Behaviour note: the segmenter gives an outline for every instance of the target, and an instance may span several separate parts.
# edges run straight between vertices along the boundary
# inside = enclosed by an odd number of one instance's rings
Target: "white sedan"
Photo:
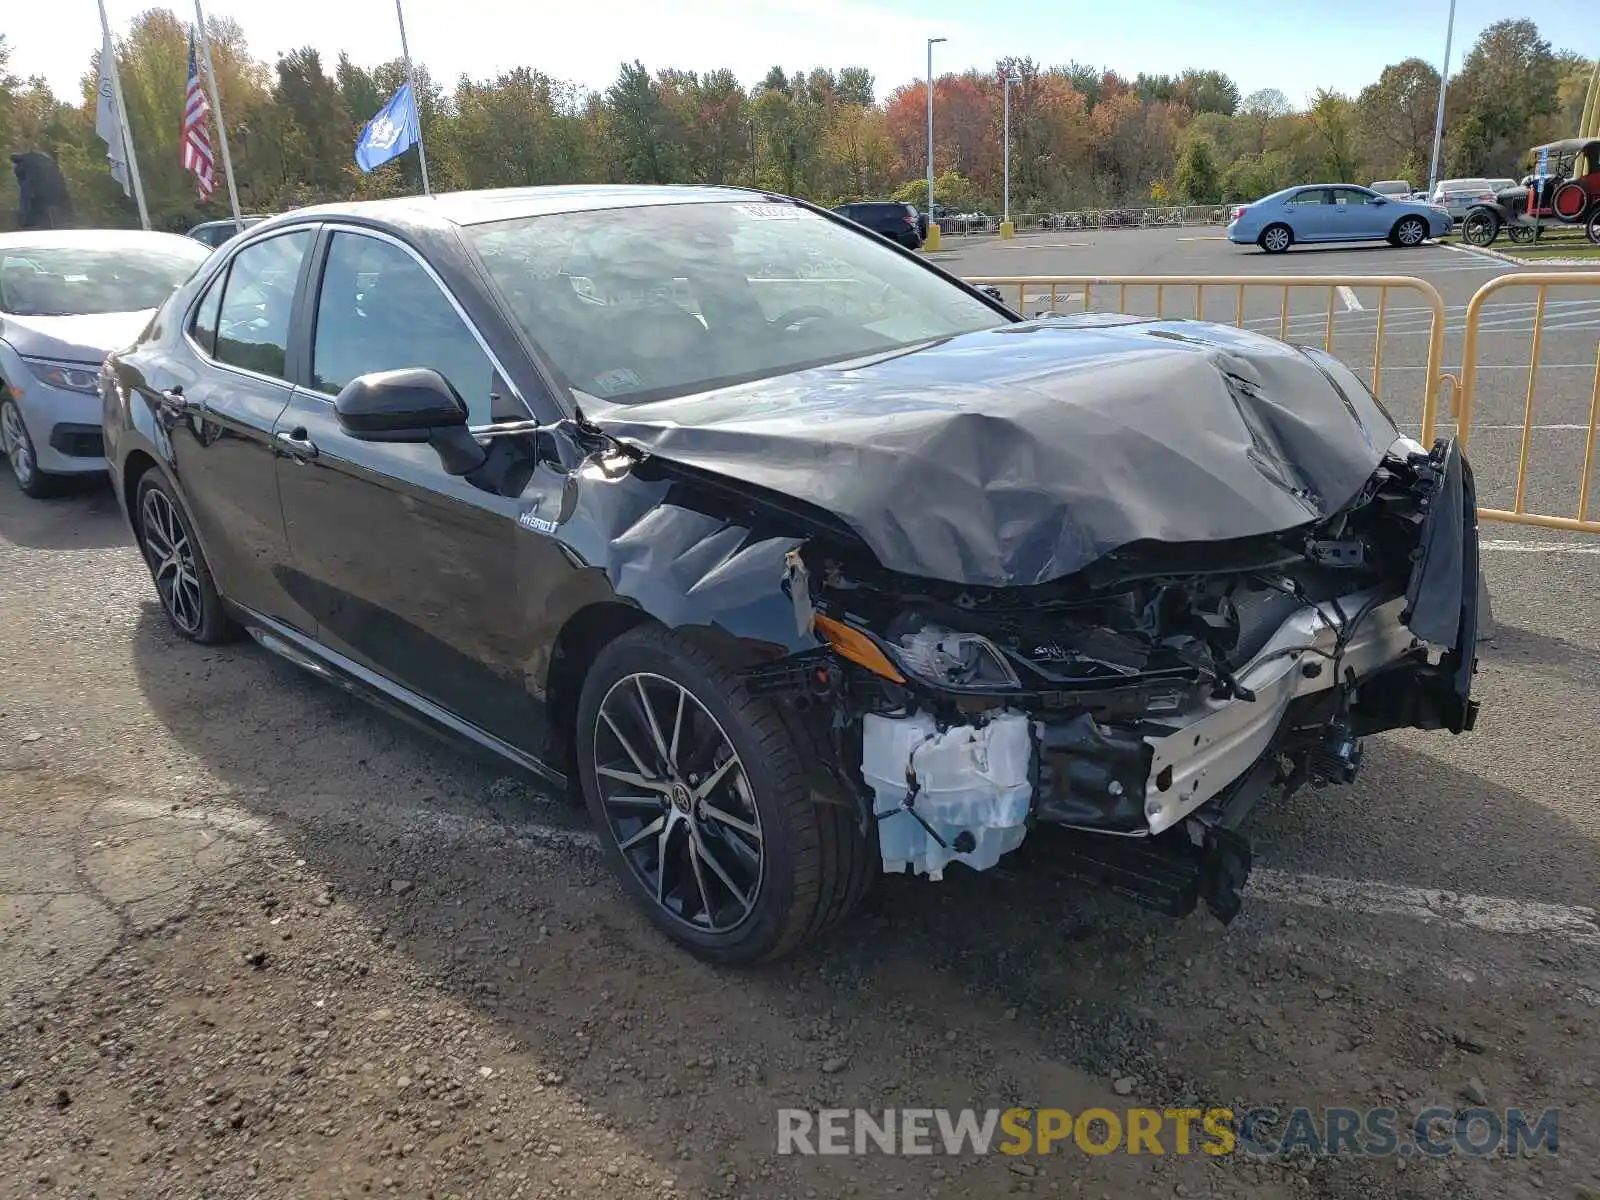
[[[51,493],[64,476],[105,471],[98,373],[105,355],[134,341],[160,304],[209,257],[210,249],[198,241],[173,234],[116,230],[51,230],[0,235],[0,450],[23,492],[37,498]]]

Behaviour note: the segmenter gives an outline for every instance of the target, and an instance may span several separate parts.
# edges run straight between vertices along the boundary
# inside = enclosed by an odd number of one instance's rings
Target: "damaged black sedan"
[[[1204,901],[1225,921],[1236,913],[1250,862],[1243,818],[1272,788],[1352,780],[1368,735],[1393,728],[1471,729],[1479,548],[1471,471],[1452,440],[1427,447],[1403,436],[1364,384],[1333,357],[1219,325],[1106,316],[1028,320],[902,249],[806,204],[736,189],[560,187],[308,208],[254,225],[216,256],[100,374],[112,475],[173,628],[202,644],[245,631],[270,650],[431,727],[465,739],[582,796],[624,886],[663,931],[705,958],[743,963],[782,956],[844,918],[878,873],[992,868],[1041,826],[1057,826],[1071,870],[1176,915]]]

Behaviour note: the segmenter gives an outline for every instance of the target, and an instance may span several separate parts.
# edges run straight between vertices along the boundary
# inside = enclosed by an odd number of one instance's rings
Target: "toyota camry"
[[[200,644],[246,632],[269,651],[566,788],[585,802],[623,888],[668,935],[707,959],[741,963],[780,957],[843,919],[877,874],[989,870],[1038,832],[1072,872],[1174,915],[1205,903],[1224,921],[1235,916],[1250,864],[1247,813],[1282,790],[1354,779],[1368,735],[1405,726],[1462,733],[1473,725],[1479,546],[1471,469],[1453,440],[1426,447],[1403,435],[1362,381],[1332,356],[1220,325],[1105,315],[1029,319],[908,252],[804,202],[732,188],[572,187],[442,195],[304,209],[252,225],[215,255],[99,375],[112,477],[174,630]]]

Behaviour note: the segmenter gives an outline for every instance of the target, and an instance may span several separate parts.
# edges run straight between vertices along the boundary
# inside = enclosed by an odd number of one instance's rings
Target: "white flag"
[[[113,64],[114,47],[107,36],[103,42],[98,85],[98,103],[95,127],[97,135],[105,142],[112,176],[121,186],[126,196],[132,196],[129,168],[111,73]]]

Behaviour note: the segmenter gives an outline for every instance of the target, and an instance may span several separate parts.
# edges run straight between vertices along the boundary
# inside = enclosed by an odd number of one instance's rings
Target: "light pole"
[[[1437,185],[1445,109],[1446,92],[1449,74],[1451,45],[1456,7],[1456,0],[1450,0],[1444,58],[1437,107],[1435,128],[1429,173],[1428,194],[1430,200]]]
[[[1000,228],[1000,238],[1009,239],[1014,238],[1014,227],[1010,220],[1009,207],[1009,89],[1012,84],[1022,82],[1018,77],[1008,75],[1003,78],[1003,216]]]
[[[927,229],[925,248],[930,251],[937,251],[940,247],[940,232],[933,211],[934,164],[933,106],[934,102],[933,45],[947,41],[945,37],[932,37],[927,39],[927,197],[926,201]]]

